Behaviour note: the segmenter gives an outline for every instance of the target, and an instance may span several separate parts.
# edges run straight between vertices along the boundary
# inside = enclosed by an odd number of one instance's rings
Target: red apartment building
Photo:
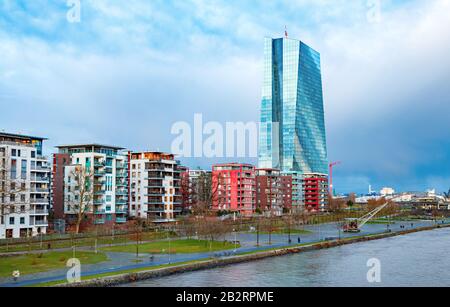
[[[54,216],[55,219],[65,219],[64,206],[64,185],[65,171],[65,167],[71,164],[70,154],[62,153],[53,154],[52,177],[52,200]]]
[[[318,212],[327,210],[328,204],[328,176],[323,174],[304,174],[302,180],[303,196],[304,200],[305,210]]]
[[[238,212],[243,216],[250,216],[255,213],[256,185],[256,171],[254,166],[249,164],[230,163],[228,164],[224,164],[214,165],[212,169],[212,192],[213,196],[212,205],[213,210],[220,211]]]

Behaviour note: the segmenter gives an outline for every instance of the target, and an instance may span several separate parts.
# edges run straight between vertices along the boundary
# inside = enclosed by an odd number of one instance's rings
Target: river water
[[[208,270],[187,273],[125,285],[139,287],[156,287],[160,286],[177,287],[220,287],[224,286],[235,287],[282,287],[360,286],[364,287],[379,286],[450,286],[450,228],[421,232],[397,237],[348,245],[335,248],[284,256]],[[368,260],[374,258],[379,259],[381,266],[380,274],[381,278],[381,283],[371,283],[367,282]]]

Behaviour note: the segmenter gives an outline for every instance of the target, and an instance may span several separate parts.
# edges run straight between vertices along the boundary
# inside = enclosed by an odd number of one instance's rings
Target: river
[[[177,287],[221,287],[225,286],[238,287],[280,287],[363,286],[406,286],[450,286],[450,228],[420,232],[412,234],[379,240],[348,245],[335,248],[278,257],[213,269],[170,276],[126,285],[133,287],[156,287],[160,286]],[[381,283],[371,283],[367,282],[368,260],[373,258],[379,259],[381,266]]]

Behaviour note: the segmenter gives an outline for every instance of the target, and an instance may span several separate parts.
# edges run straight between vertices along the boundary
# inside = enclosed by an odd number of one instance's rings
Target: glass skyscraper
[[[260,138],[259,147],[259,168],[275,168],[285,172],[294,172],[298,174],[313,173],[328,174],[328,168],[322,87],[320,57],[319,53],[300,41],[285,37],[276,39],[266,38],[265,43],[264,81],[262,97]]]

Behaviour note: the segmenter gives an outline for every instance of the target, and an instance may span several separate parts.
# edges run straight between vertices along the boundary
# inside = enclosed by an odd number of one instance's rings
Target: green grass
[[[199,240],[188,239],[186,240],[160,241],[139,244],[139,253],[164,254],[169,253],[169,249],[171,254],[182,253],[196,253],[234,249],[235,245],[232,243],[226,242]],[[108,252],[136,253],[136,244],[132,244],[128,245],[105,247],[100,250]],[[236,247],[240,247],[239,243]]]
[[[48,252],[50,253],[24,255],[0,258],[0,277],[8,277],[12,276],[12,271],[19,270],[22,276],[24,275],[65,268],[67,260],[73,257],[73,252]],[[79,259],[82,264],[94,264],[106,261],[108,260],[107,256],[103,253],[84,252],[76,252],[75,257]]]
[[[47,242],[43,242],[42,246],[37,238],[33,238],[33,241],[29,243],[12,244],[6,245],[6,242],[1,242],[0,249],[0,253],[13,252],[48,250]],[[51,239],[51,249],[56,249],[71,248],[73,244],[78,247],[92,247],[95,245],[96,237],[91,234],[93,236],[89,238],[77,238],[72,241],[71,239],[62,240],[57,238]],[[114,235],[114,241],[112,236],[99,236],[97,239],[97,245],[105,245],[126,243],[135,240],[135,235],[131,234],[125,235]],[[143,232],[140,236],[141,241],[145,241],[160,240],[168,236],[168,232]]]

